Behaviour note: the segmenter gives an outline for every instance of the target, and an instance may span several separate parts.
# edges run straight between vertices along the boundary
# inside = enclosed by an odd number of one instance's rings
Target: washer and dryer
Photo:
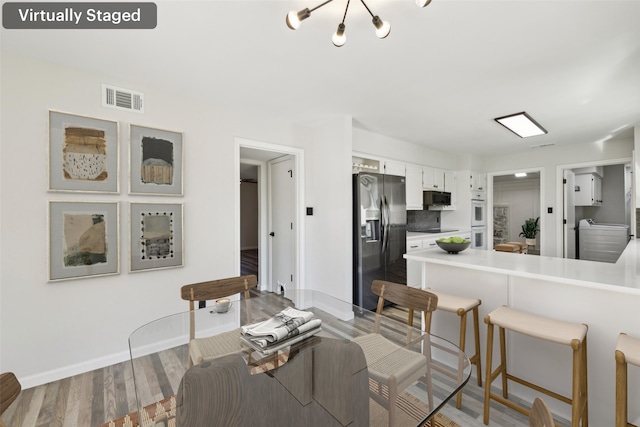
[[[587,260],[607,262],[616,262],[622,252],[630,239],[629,226],[624,224],[615,224],[597,223],[591,219],[581,219],[579,223],[578,232],[578,238],[579,246],[578,255],[580,260]]]

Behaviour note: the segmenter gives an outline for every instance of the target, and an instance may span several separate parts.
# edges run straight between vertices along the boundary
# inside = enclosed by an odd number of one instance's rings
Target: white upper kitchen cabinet
[[[443,210],[456,210],[456,201],[457,197],[456,196],[457,192],[456,187],[457,183],[456,182],[456,173],[453,171],[444,171],[444,191],[451,193],[451,205],[443,208]]]
[[[423,210],[423,198],[422,175],[422,167],[418,165],[413,165],[407,164],[405,169],[406,171],[405,181],[406,195],[406,210]]]
[[[400,162],[391,160],[383,160],[383,173],[388,175],[401,176],[406,176],[406,166],[404,162]]]
[[[470,174],[471,187],[471,191],[486,191],[487,183],[487,174],[483,172],[471,171]]]
[[[581,174],[575,175],[575,206],[600,206],[602,203],[602,178],[598,175],[594,173],[590,173],[586,174]]]
[[[445,183],[445,171],[440,169],[425,166],[422,168],[423,178],[423,189],[427,190],[444,191]]]

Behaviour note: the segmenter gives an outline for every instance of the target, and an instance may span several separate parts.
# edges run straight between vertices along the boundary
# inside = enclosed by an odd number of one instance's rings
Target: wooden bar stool
[[[640,339],[626,335],[625,333],[620,333],[618,339],[615,352],[616,368],[616,427],[635,427],[635,425],[628,423],[628,415],[627,411],[628,407],[627,384],[627,365],[630,364],[640,367]]]
[[[475,354],[469,358],[471,364],[476,365],[478,386],[482,387],[482,373],[480,352],[479,321],[478,308],[481,303],[481,300],[445,294],[431,289],[426,289],[430,292],[438,296],[438,303],[436,308],[436,312],[440,310],[457,314],[460,318],[460,324],[459,347],[464,353],[466,342],[466,335],[467,313],[473,311],[475,350]],[[456,407],[460,410],[462,402],[462,390],[457,394]],[[464,366],[458,366],[458,374],[461,374]]]
[[[529,409],[508,400],[507,380],[513,381],[571,405],[572,409],[571,427],[588,427],[587,349],[587,325],[561,321],[502,306],[485,316],[484,321],[488,325],[487,338],[486,374],[484,404],[484,424],[488,424],[489,420],[490,400],[493,399],[529,417]],[[572,386],[572,396],[569,398],[515,376],[507,371],[505,336],[505,329],[511,331],[547,341],[571,347],[573,351]],[[494,325],[499,326],[500,344],[500,365],[492,372],[492,360]],[[502,396],[491,393],[491,384],[500,374],[502,378]]]
[[[494,250],[497,251],[502,252],[517,253],[520,251],[520,247],[521,246],[508,243],[504,243],[502,244],[498,244],[494,246]]]
[[[527,243],[510,241],[510,242],[505,243],[509,245],[514,245],[518,247],[519,249],[519,253],[526,253],[526,250],[528,246],[528,245],[525,244]]]

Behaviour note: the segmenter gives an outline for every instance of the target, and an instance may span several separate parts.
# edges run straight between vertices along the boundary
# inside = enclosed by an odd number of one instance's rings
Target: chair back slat
[[[257,277],[253,275],[242,276],[215,280],[186,285],[181,288],[181,298],[188,301],[203,301],[212,300],[233,295],[239,293],[244,292],[245,298],[249,298],[249,289],[257,287]]]
[[[250,296],[249,289],[257,287],[257,276],[253,275],[240,276],[214,280],[181,286],[181,299],[189,301],[189,310],[191,311],[190,320],[190,340],[195,339],[195,317],[194,313],[195,306],[194,302],[211,300],[226,297],[240,293],[244,293],[245,300],[249,300]]]
[[[413,310],[422,312],[422,316],[423,328],[426,332],[430,332],[431,318],[432,312],[436,310],[437,306],[438,296],[425,290],[415,288],[405,285],[387,281],[377,280],[372,281],[372,292],[379,297],[377,309],[376,313],[381,314],[384,306],[384,301],[388,301],[405,308],[409,309],[409,315],[407,323],[411,327],[413,323]]]

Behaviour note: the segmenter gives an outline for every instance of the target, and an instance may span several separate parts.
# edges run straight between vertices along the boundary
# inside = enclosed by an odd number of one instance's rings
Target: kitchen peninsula
[[[588,347],[589,418],[593,426],[613,425],[615,418],[615,368],[614,355],[617,337],[620,331],[640,337],[640,240],[631,240],[616,263],[607,263],[469,249],[454,256],[436,248],[407,253],[405,259],[422,263],[422,287],[462,296],[482,299],[480,314],[481,318],[499,306],[505,305],[556,319],[584,323],[589,326]],[[571,367],[566,348],[515,334],[507,338],[510,370],[566,396],[570,395]],[[443,315],[435,316],[432,325],[432,333],[453,340],[457,335],[457,323]],[[534,392],[515,384],[509,384],[509,392],[532,403]],[[640,376],[630,370],[629,393],[633,396],[640,396]],[[550,399],[548,403],[554,412],[566,418],[570,418],[569,406]],[[637,424],[640,419],[640,407],[629,407],[629,419]],[[486,354],[486,327],[481,327],[482,359]],[[471,331],[468,331],[467,342],[472,342]],[[496,342],[494,353],[499,350]]]

